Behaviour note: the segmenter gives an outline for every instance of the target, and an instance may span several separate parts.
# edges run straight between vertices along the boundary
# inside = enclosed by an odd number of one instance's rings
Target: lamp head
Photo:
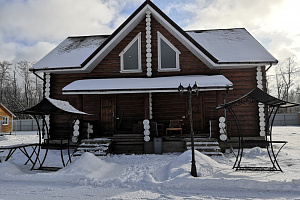
[[[199,93],[197,82],[196,84],[196,80],[195,83],[192,88],[194,93],[195,91],[196,93],[197,97],[198,95],[198,91]]]
[[[179,88],[178,86],[178,91],[180,94],[181,96],[183,94],[184,88],[180,82]]]

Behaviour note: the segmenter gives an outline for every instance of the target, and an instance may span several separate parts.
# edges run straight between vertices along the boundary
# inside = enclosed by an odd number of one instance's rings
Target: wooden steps
[[[114,134],[113,137],[113,153],[116,154],[143,154],[144,152],[144,135],[142,134],[125,134],[121,133],[123,134]]]
[[[195,150],[197,150],[202,153],[209,156],[220,156],[222,155],[221,148],[220,149],[219,144],[217,140],[217,139],[210,138],[196,137],[194,139],[194,146]],[[186,138],[186,145],[187,149],[191,149],[191,140],[190,138]]]
[[[104,156],[111,152],[111,148],[112,140],[107,138],[94,138],[92,139],[86,139],[82,140],[80,144],[73,155],[74,156],[79,156],[83,154],[84,152],[88,152],[93,154],[96,156]]]

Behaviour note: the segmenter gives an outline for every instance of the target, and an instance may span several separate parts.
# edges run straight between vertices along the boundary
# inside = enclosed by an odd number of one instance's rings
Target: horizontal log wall
[[[84,119],[100,121],[100,95],[84,95],[81,97],[77,95],[62,95],[62,88],[76,80],[95,78],[121,78],[146,77],[146,70],[147,72],[146,61],[145,20],[142,20],[135,29],[130,32],[95,68],[91,73],[71,74],[51,74],[51,97],[53,98],[66,100],[70,102],[73,106],[86,112],[94,114],[94,116],[84,117]],[[152,77],[201,74],[202,75],[213,75],[222,74],[234,83],[234,89],[227,94],[226,98],[227,102],[237,99],[244,95],[256,86],[256,68],[246,69],[211,70],[200,60],[194,55],[171,34],[154,19],[152,18],[151,24],[152,56]],[[156,94],[152,94],[153,103],[153,120],[162,121],[167,124],[170,119],[182,119],[183,115],[187,120],[187,105],[186,98],[178,96],[178,93],[167,93],[163,94],[160,93]],[[148,116],[147,109],[147,94],[126,94],[117,96],[117,118],[122,116],[124,120],[134,121],[146,118]],[[158,61],[157,30],[163,35],[181,52],[180,57],[180,71],[166,72],[158,72]],[[142,73],[120,73],[120,53],[134,38],[141,31],[142,49]],[[209,131],[209,120],[217,120],[219,116],[223,116],[223,111],[214,111],[213,108],[218,105],[223,103],[223,98],[226,93],[225,91],[213,91],[209,92],[201,92],[203,105],[204,125],[204,130]],[[238,107],[237,113],[241,120],[243,130],[247,136],[258,136],[258,114],[256,105]],[[52,117],[50,122],[61,122],[67,117]],[[231,129],[232,135],[236,135],[236,131]]]
[[[152,108],[153,116],[153,120],[158,122],[162,124],[166,127],[170,126],[169,125],[170,120],[181,120],[185,121],[188,117],[187,110],[186,102],[186,98],[179,95],[179,93],[153,93],[152,96],[152,104],[153,110]]]
[[[222,70],[221,73],[231,81],[232,81],[234,86],[232,91],[230,91],[226,97],[226,101],[229,102],[237,99],[245,95],[257,86],[256,75],[256,68],[247,68],[249,69],[227,70]],[[242,132],[244,136],[259,136],[259,125],[258,108],[257,104],[251,104],[245,105],[236,106],[233,108],[239,120],[241,126]],[[237,130],[232,117],[228,112],[228,120],[231,121],[232,127],[231,125],[232,130],[229,130],[231,136],[237,136]]]
[[[145,101],[146,95],[148,98],[148,94],[121,94],[117,96],[117,119],[121,121],[118,121],[120,127],[118,127],[119,129],[131,131],[133,130],[133,125],[138,123],[138,121],[143,121],[145,118],[145,109],[149,109],[145,107]]]

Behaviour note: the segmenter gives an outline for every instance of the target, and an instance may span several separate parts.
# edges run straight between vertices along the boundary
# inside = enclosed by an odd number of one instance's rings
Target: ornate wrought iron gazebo
[[[237,128],[239,139],[238,144],[238,152],[236,156],[236,160],[234,164],[233,168],[237,170],[244,170],[267,171],[282,171],[279,165],[277,160],[277,156],[282,147],[288,142],[284,141],[273,141],[272,136],[272,129],[274,120],[277,113],[280,108],[286,108],[300,105],[297,103],[293,103],[278,99],[266,93],[259,88],[255,88],[247,94],[240,98],[230,102],[217,106],[214,110],[224,109],[228,110],[233,117],[235,124]],[[238,118],[232,107],[237,106],[244,104],[254,104],[261,104],[265,106],[265,109],[268,109],[267,115],[266,128],[267,132],[264,140],[246,140],[243,135],[241,126]],[[244,148],[251,145],[266,146],[268,153],[272,166],[270,167],[265,167],[241,166],[241,163],[244,151]],[[275,155],[273,144],[275,143],[280,143],[283,145],[279,149]]]
[[[28,114],[32,116],[36,121],[38,128],[39,141],[37,150],[35,150],[36,158],[33,163],[32,169],[34,169],[38,161],[39,163],[39,169],[43,169],[43,165],[45,161],[48,154],[48,150],[50,149],[50,144],[51,138],[49,135],[49,118],[45,116],[54,115],[69,115],[68,119],[65,123],[65,129],[68,129],[74,125],[75,121],[80,117],[78,116],[86,115],[90,115],[86,113],[78,110],[72,106],[66,101],[58,100],[46,97],[40,102],[36,105],[28,109],[18,112],[24,114]],[[71,160],[70,145],[70,141],[72,137],[72,131],[68,130],[68,134],[61,137],[60,142],[59,148],[61,152],[61,158],[64,168]],[[64,145],[68,152],[68,161],[66,162],[64,161],[63,150],[63,141],[67,141],[66,145]],[[46,150],[42,159],[39,158],[42,146]],[[42,124],[39,123],[39,119],[42,119]],[[44,139],[44,142],[41,140]]]

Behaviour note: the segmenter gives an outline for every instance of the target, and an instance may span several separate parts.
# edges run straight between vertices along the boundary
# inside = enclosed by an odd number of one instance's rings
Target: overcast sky
[[[143,0],[0,0],[0,61],[5,60],[16,62],[21,60],[25,60],[33,62],[38,61],[62,41],[69,36],[92,35],[110,34],[136,9],[145,1]],[[234,28],[245,28],[274,56],[280,61],[292,54],[296,55],[299,61],[300,57],[300,0],[151,0],[184,30],[196,30]]]

